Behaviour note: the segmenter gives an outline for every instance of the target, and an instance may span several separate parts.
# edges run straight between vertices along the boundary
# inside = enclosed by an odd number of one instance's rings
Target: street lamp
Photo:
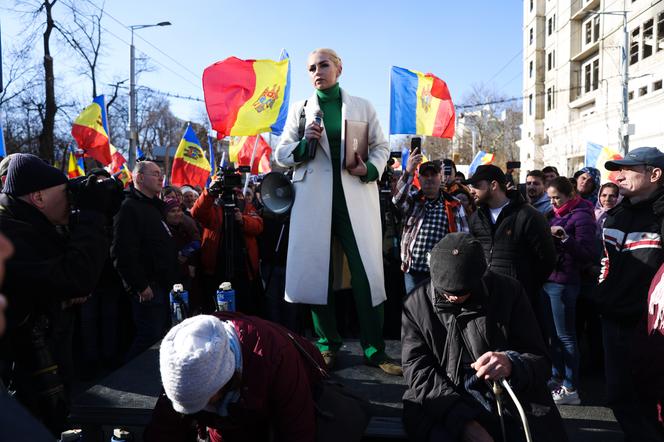
[[[134,30],[159,26],[170,26],[171,24],[168,20],[154,24],[144,25],[134,25],[128,26],[131,30],[130,61],[130,89],[129,93],[130,103],[129,140],[130,144],[128,161],[130,170],[132,170],[135,164],[138,140],[138,136],[136,124],[136,106],[135,73],[135,57],[134,34]]]

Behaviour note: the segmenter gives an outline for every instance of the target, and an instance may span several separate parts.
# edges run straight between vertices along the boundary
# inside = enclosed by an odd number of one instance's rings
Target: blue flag
[[[209,186],[212,180],[216,176],[217,168],[214,152],[214,142],[212,137],[208,135],[209,157],[209,161],[211,168],[210,175],[207,182],[206,187],[210,187]]]
[[[0,155],[1,157],[5,157],[7,156],[6,151],[4,137],[4,130],[2,124],[2,120],[0,117]]]

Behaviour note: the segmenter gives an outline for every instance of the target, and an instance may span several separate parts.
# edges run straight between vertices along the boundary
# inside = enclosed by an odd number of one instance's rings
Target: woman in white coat
[[[382,336],[385,294],[381,245],[382,239],[378,192],[376,181],[382,172],[389,156],[389,147],[382,132],[373,106],[366,100],[349,95],[339,87],[338,78],[342,71],[342,61],[332,49],[317,49],[310,54],[307,65],[315,92],[309,99],[293,106],[275,154],[276,160],[281,166],[294,167],[293,180],[295,191],[295,200],[291,215],[286,280],[286,301],[311,304],[314,328],[319,337],[318,346],[328,366],[333,367],[336,353],[343,343],[337,329],[332,288],[331,251],[332,240],[338,240],[347,258],[351,274],[351,282],[361,330],[361,342],[366,363],[379,367],[389,374],[401,375],[401,367],[389,359],[384,352],[385,344]],[[369,159],[365,162],[356,154],[357,165],[350,169],[344,168],[344,120],[366,121],[369,128]],[[312,140],[316,140],[317,147],[312,159],[308,153]],[[316,115],[322,115],[322,125],[315,123]],[[300,122],[303,111],[305,119]]]

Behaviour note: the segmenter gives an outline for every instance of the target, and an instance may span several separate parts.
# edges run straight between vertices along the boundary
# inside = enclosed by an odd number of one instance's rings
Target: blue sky
[[[162,91],[202,98],[201,77],[204,67],[230,56],[245,58],[278,58],[281,48],[287,48],[292,60],[292,100],[304,99],[312,92],[305,66],[308,53],[316,47],[333,47],[343,59],[344,71],[339,83],[350,93],[367,98],[374,104],[386,134],[389,108],[389,70],[392,65],[433,73],[446,81],[456,104],[460,104],[473,83],[488,82],[507,96],[521,96],[521,55],[508,64],[522,49],[522,2],[518,0],[459,2],[445,0],[407,1],[340,0],[335,2],[246,0],[236,1],[206,1],[106,0],[106,17],[101,25],[105,28],[105,50],[100,75],[102,83],[110,83],[112,78],[128,78],[130,32],[121,25],[149,24],[168,20],[173,26],[138,30],[135,39],[137,50],[147,55],[156,71],[141,74],[137,83]],[[71,88],[74,96],[89,94],[85,79],[77,75],[75,67],[55,54],[57,79]],[[20,36],[24,26],[7,8],[8,0],[1,9],[3,48]],[[199,120],[203,104],[171,98],[173,110],[179,118]],[[101,4],[100,0],[60,0],[68,2]],[[65,13],[55,5],[54,15]]]

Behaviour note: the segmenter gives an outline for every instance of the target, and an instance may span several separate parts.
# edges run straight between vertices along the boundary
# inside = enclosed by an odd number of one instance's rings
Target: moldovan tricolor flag
[[[71,133],[77,143],[79,148],[85,151],[86,155],[95,159],[104,165],[108,165],[112,161],[111,156],[109,134],[104,96],[100,95],[95,98],[92,104],[85,108],[81,114],[76,119],[72,127]]]
[[[171,184],[178,186],[186,185],[199,186],[204,189],[211,170],[211,166],[207,159],[199,141],[191,126],[192,125],[188,125],[176,151],[173,162],[171,176]]]
[[[494,158],[494,154],[483,151],[479,151],[471,163],[469,167],[469,176],[472,176],[480,165],[484,165],[491,164]]]
[[[455,110],[448,87],[444,81],[430,73],[425,74],[420,72],[393,66],[391,72],[390,125],[390,134],[415,134],[448,138],[453,138],[455,127]]]
[[[221,139],[226,136],[246,136],[269,132],[280,135],[283,130],[288,111],[290,84],[289,80],[290,60],[286,59],[278,61],[268,60],[242,60],[234,57],[230,57],[205,68],[202,79],[207,112],[213,129],[217,131],[217,138]]]
[[[605,183],[609,181],[616,183],[616,179],[619,172],[617,171],[608,171],[603,165],[608,161],[615,160],[624,158],[618,152],[608,147],[605,147],[599,144],[587,142],[587,146],[585,158],[585,166],[597,168],[601,174],[601,183]]]
[[[126,163],[126,160],[122,154],[111,144],[110,146],[112,161],[108,168],[110,173],[123,183],[124,187],[125,187],[132,181],[132,177]]]
[[[256,142],[256,136],[242,137],[231,137],[229,148],[229,160],[239,166],[251,166],[251,174],[256,175],[259,173],[259,166],[264,157],[267,157],[267,163],[269,166],[269,161],[272,150],[268,143],[263,139],[261,135],[258,135],[258,143],[256,146],[256,152],[253,164],[251,162],[252,153]],[[265,162],[261,167],[265,168]]]
[[[84,161],[82,157],[76,158],[76,157],[72,149],[70,147],[67,175],[69,179],[74,178],[82,176],[85,176],[85,172]]]

